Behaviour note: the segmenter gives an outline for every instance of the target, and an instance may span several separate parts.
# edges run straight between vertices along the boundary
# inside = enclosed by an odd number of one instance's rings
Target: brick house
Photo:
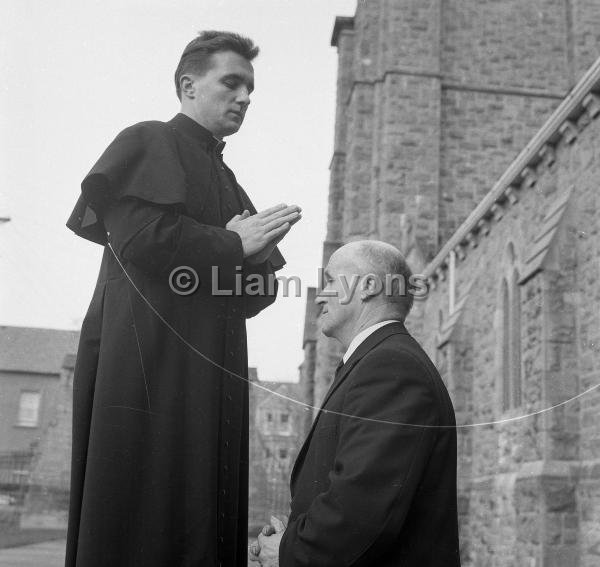
[[[29,451],[33,446],[37,446],[52,417],[63,364],[66,355],[76,353],[79,337],[78,331],[6,326],[0,326],[0,453]]]
[[[15,530],[21,527],[27,527],[23,521],[26,516],[34,521],[29,524],[47,527],[65,527],[70,469],[72,382],[72,376],[79,335],[78,331],[2,326],[0,330],[0,490],[11,505],[0,516],[0,530]],[[51,523],[40,521],[40,511],[46,512],[50,507],[52,514]],[[30,511],[36,511],[33,517]]]

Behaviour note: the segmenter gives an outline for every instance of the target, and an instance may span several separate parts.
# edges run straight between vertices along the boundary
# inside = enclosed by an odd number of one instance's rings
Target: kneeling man
[[[411,307],[413,295],[408,293],[410,270],[397,248],[383,242],[361,241],[344,245],[333,254],[325,271],[326,287],[316,300],[322,307],[321,324],[323,334],[339,339],[346,351],[310,432],[297,458],[291,477],[291,513],[286,530],[265,527],[250,557],[266,565],[286,567],[388,566],[401,567],[455,567],[460,566],[457,519],[455,414],[447,391],[435,367],[420,346],[407,332],[404,321]],[[352,295],[347,292],[360,277],[360,282]]]

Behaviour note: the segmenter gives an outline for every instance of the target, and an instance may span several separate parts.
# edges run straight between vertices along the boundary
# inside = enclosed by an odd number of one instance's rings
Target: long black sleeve
[[[244,263],[244,281],[246,285],[251,285],[250,290],[252,290],[252,284],[259,280],[264,282],[263,289],[264,293],[254,294],[245,293],[245,300],[246,318],[252,318],[275,301],[278,289],[278,282],[275,278],[275,271],[271,262],[268,259],[266,262],[256,265],[248,263]]]
[[[238,234],[224,228],[202,224],[187,216],[179,213],[175,207],[163,206],[148,203],[137,198],[125,198],[114,203],[103,212],[103,221],[109,235],[109,241],[119,257],[131,263],[149,275],[167,277],[174,268],[181,266],[189,266],[197,272],[201,282],[206,285],[210,284],[214,269],[218,271],[221,285],[231,288],[234,284],[236,274],[240,274],[244,261],[242,242]]]
[[[102,213],[103,220],[109,234],[109,241],[119,258],[132,263],[141,270],[152,276],[167,278],[172,270],[180,266],[189,266],[196,271],[205,290],[212,289],[218,280],[217,290],[231,290],[234,294],[241,278],[246,318],[253,317],[275,301],[278,287],[271,261],[256,265],[244,262],[242,242],[238,234],[223,228],[200,223],[188,216],[178,213],[176,207],[151,204],[137,198],[125,198],[113,204]],[[255,282],[257,277],[263,280],[264,293],[246,294],[247,286]]]

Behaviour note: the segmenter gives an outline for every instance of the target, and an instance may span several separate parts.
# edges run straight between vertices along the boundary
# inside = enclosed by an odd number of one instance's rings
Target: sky
[[[3,80],[0,89],[0,217],[9,216],[11,221],[0,225],[0,325],[71,329],[79,327],[87,309],[98,274],[102,247],[74,236],[64,225],[79,194],[81,180],[116,134],[128,125],[145,120],[168,120],[180,110],[172,76],[184,47],[202,29],[232,30],[251,37],[262,49],[254,63],[256,88],[241,131],[227,140],[224,158],[259,210],[281,202],[301,205],[304,216],[280,246],[288,264],[279,275],[299,277],[302,283],[301,297],[279,297],[276,304],[248,322],[249,365],[256,366],[261,380],[296,380],[302,357],[302,336],[307,286],[316,286],[326,228],[329,165],[333,149],[337,52],[329,43],[336,15],[353,15],[357,0],[210,0],[180,1],[148,0],[57,1],[3,0],[0,4],[0,68]]]

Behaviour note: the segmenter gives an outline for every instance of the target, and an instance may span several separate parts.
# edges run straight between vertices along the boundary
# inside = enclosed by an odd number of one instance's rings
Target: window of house
[[[273,416],[271,412],[268,412],[267,415],[267,420],[268,422],[272,422],[273,420]]]
[[[271,456],[271,452],[269,448],[266,448],[265,451],[265,458],[270,458]]]
[[[285,448],[280,448],[279,451],[279,457],[282,459],[286,459],[288,454],[287,449]]]
[[[289,420],[289,414],[285,413],[282,413],[280,416],[280,420],[282,424],[287,424]]]
[[[18,412],[16,425],[24,427],[37,427],[39,420],[39,414],[41,395],[40,391],[22,391],[20,396]]]

